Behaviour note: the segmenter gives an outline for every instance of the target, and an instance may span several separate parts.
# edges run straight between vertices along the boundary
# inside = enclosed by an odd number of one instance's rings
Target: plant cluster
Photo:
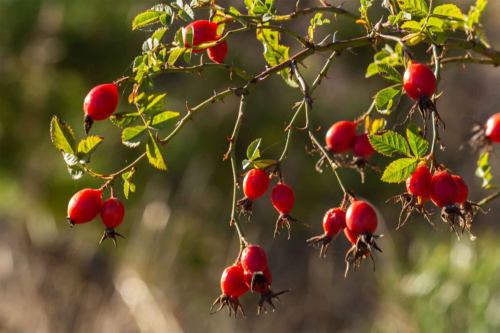
[[[373,258],[372,248],[381,251],[376,242],[383,235],[375,235],[379,220],[375,209],[367,202],[357,199],[353,192],[345,188],[338,173],[340,168],[354,168],[363,175],[367,165],[379,170],[378,166],[368,161],[375,151],[389,157],[398,154],[404,156],[389,164],[383,172],[381,180],[387,183],[400,183],[406,181],[407,192],[392,198],[403,205],[398,228],[405,224],[412,212],[420,213],[433,225],[430,219],[432,212],[424,206],[431,201],[441,210],[441,217],[460,238],[466,229],[470,235],[474,216],[484,204],[500,196],[497,192],[477,203],[468,201],[468,187],[460,176],[450,174],[446,166],[438,163],[436,146],[444,149],[439,133],[446,125],[438,112],[437,101],[443,96],[438,89],[442,69],[450,63],[500,65],[500,53],[489,45],[480,22],[487,0],[477,0],[466,15],[454,4],[434,6],[432,0],[386,0],[380,2],[389,12],[389,16],[376,22],[369,18],[369,10],[375,1],[360,0],[360,17],[320,0],[317,7],[301,9],[286,15],[279,15],[273,0],[244,0],[248,13],[242,13],[234,7],[222,8],[213,1],[194,0],[189,4],[179,0],[168,5],[158,5],[139,15],[133,21],[133,30],[155,24],[160,26],[143,44],[141,54],[133,61],[131,75],[91,89],[84,102],[84,129],[88,135],[93,122],[110,119],[113,124],[123,129],[121,142],[129,148],[138,148],[146,140],[145,151],[134,161],[115,173],[99,174],[89,168],[91,156],[103,141],[103,136],[89,135],[77,145],[73,131],[68,124],[54,116],[51,122],[51,140],[62,153],[72,178],[78,179],[87,174],[105,182],[98,190],[85,189],[75,194],[68,206],[68,220],[71,225],[91,222],[99,213],[106,229],[102,240],[121,235],[115,231],[124,218],[124,205],[114,196],[114,186],[122,180],[126,199],[137,189],[132,180],[137,165],[146,158],[156,169],[167,170],[165,148],[186,125],[203,109],[232,95],[240,99],[240,106],[233,133],[229,137],[229,149],[223,158],[231,162],[233,182],[233,201],[230,223],[238,231],[240,246],[234,264],[224,270],[221,279],[222,294],[213,305],[227,306],[230,314],[243,310],[237,299],[250,290],[262,294],[258,304],[258,315],[268,302],[274,311],[273,299],[281,302],[279,296],[289,290],[276,293],[271,290],[272,278],[265,250],[251,243],[244,235],[240,221],[241,213],[250,218],[256,202],[267,191],[274,177],[278,182],[272,189],[271,200],[279,215],[274,231],[274,236],[286,227],[290,238],[291,222],[300,222],[289,214],[295,203],[295,192],[285,182],[283,166],[292,144],[293,134],[298,130],[306,131],[313,147],[306,152],[321,155],[315,169],[321,172],[326,164],[332,170],[345,195],[339,205],[327,211],[323,220],[324,234],[307,240],[310,244],[321,247],[320,256],[326,255],[330,243],[342,230],[353,246],[346,254],[347,272],[351,264],[356,271],[364,258]],[[355,120],[338,122],[328,130],[324,143],[318,140],[312,117],[313,94],[335,59],[346,51],[371,44],[376,51],[373,62],[368,65],[366,76],[380,75],[392,84],[377,93],[369,109]],[[246,159],[242,160],[242,169],[247,170],[242,186],[244,197],[239,200],[240,175],[235,149],[252,87],[265,81],[272,75],[280,75],[288,86],[302,90],[303,99],[296,104],[296,112],[286,129],[287,139],[280,158],[262,158],[260,150],[261,139],[257,139],[248,146]],[[212,69],[224,70],[245,80],[246,84],[232,87],[215,94],[192,109],[186,101],[187,113],[179,120],[180,112],[165,110],[166,94],[153,94],[155,76],[173,73],[200,73]],[[234,64],[224,63],[233,35],[253,31],[263,46],[267,69],[255,76]],[[495,114],[483,125],[476,120],[470,145],[481,153],[477,175],[484,179],[484,188],[499,188],[492,184],[488,156],[492,151],[492,144],[500,142],[500,114]],[[320,26],[331,23],[324,13],[350,20],[366,28],[367,35],[348,40],[338,40],[335,35],[319,41]],[[387,121],[384,117],[395,111],[405,94],[415,102],[404,122],[411,121],[416,111],[422,116],[422,129],[412,122],[406,128],[406,139],[394,130],[386,130]],[[314,54],[330,51],[330,55],[314,82],[309,85],[300,73],[298,65]],[[115,112],[118,105],[118,91],[124,81],[134,83],[127,102],[137,107],[135,112]],[[298,19],[304,16],[313,16],[305,36],[281,26],[280,22]],[[416,61],[411,49],[420,44],[428,45],[434,70]],[[302,51],[290,57],[289,47],[281,44],[281,34],[288,35],[301,45]],[[205,51],[212,62],[191,65],[193,54]],[[176,20],[187,21],[170,39],[167,32]],[[195,20],[195,11],[210,11],[209,20]],[[465,50],[466,56],[446,57],[451,49]],[[109,187],[111,191],[111,198],[102,203],[102,192]],[[454,31],[463,31],[464,39],[447,36]],[[306,126],[298,127],[297,123],[303,117]],[[480,54],[484,58],[476,58],[470,51]],[[404,75],[400,74],[398,67],[404,67]],[[379,51],[380,43],[387,43]]]

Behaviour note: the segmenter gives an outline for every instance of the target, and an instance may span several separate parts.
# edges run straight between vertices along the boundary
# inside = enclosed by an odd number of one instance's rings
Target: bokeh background
[[[100,188],[101,182],[88,176],[74,182],[49,137],[50,118],[55,115],[69,123],[79,139],[83,138],[82,101],[92,86],[109,82],[129,73],[132,60],[137,56],[151,29],[131,32],[131,21],[138,14],[158,1],[67,1],[0,0],[0,331],[5,332],[335,332],[439,332],[443,331],[500,332],[500,200],[489,204],[489,215],[479,215],[474,223],[475,243],[465,237],[460,243],[436,214],[437,231],[417,215],[403,228],[395,232],[400,206],[385,202],[389,197],[404,192],[404,185],[384,185],[375,171],[368,170],[365,185],[354,170],[339,171],[347,187],[377,207],[380,219],[379,232],[387,236],[378,243],[385,253],[375,255],[377,270],[374,274],[371,262],[365,261],[359,271],[344,279],[344,256],[350,245],[342,234],[332,243],[327,259],[318,259],[318,250],[307,246],[305,240],[320,233],[324,211],[339,204],[342,194],[332,172],[317,173],[314,168],[317,157],[306,155],[307,134],[298,131],[282,171],[297,195],[292,215],[315,226],[314,230],[294,225],[289,242],[283,235],[273,240],[273,229],[277,214],[270,202],[270,191],[256,203],[251,223],[242,225],[250,241],[266,248],[274,280],[273,289],[293,289],[282,298],[286,305],[277,304],[277,312],[255,318],[258,295],[248,294],[241,299],[249,318],[228,319],[226,311],[209,316],[210,305],[220,294],[219,281],[222,270],[233,262],[239,248],[235,229],[229,227],[232,181],[230,163],[222,161],[237,114],[238,99],[233,96],[202,111],[170,145],[167,156],[170,172],[160,172],[146,163],[140,164],[134,178],[138,190],[126,201],[120,185],[116,195],[125,202],[126,218],[118,230],[128,238],[115,249],[110,241],[97,245],[104,228],[99,220],[70,229],[65,219],[67,202],[76,191],[86,187]],[[438,153],[439,161],[467,180],[471,199],[477,201],[492,193],[481,188],[481,180],[475,177],[477,155],[458,148],[469,136],[468,116],[483,121],[500,110],[500,70],[491,66],[450,64],[444,68],[439,109],[447,128],[441,133],[447,151]],[[373,96],[388,83],[379,77],[363,78],[375,51],[369,46],[337,58],[315,96],[313,115],[315,127],[321,126],[320,137],[336,121],[355,118],[369,108]],[[292,115],[291,107],[302,98],[299,90],[288,88],[278,75],[252,89],[236,155],[241,163],[247,144],[261,137],[264,157],[279,158],[285,142],[284,128]],[[166,109],[185,113],[186,99],[191,107],[209,98],[214,92],[245,83],[235,75],[232,83],[226,71],[204,71],[205,81],[196,74],[171,74],[156,78],[156,92],[168,92]],[[92,170],[103,173],[114,172],[134,160],[145,147],[131,149],[121,145],[120,130],[108,121],[95,123],[92,132],[106,138],[93,157]],[[226,59],[256,75],[265,69],[262,46],[251,31],[229,39],[230,50]],[[332,24],[318,28],[318,37],[337,31],[340,40],[364,35],[364,28],[340,16],[336,22],[331,16]],[[500,48],[500,2],[491,0],[482,20],[492,45]],[[311,83],[327,58],[317,55],[306,60],[303,75]],[[398,112],[388,117],[389,127],[402,120],[412,104],[405,96]],[[306,35],[309,18],[305,17],[284,25]],[[122,87],[119,111],[133,110],[125,100],[132,86]],[[280,14],[294,11],[295,1],[277,0]],[[420,61],[431,61],[423,44],[414,48]],[[373,21],[386,14],[376,1],[370,14]],[[496,183],[500,183],[500,163],[490,158]],[[290,55],[300,51],[299,44],[283,36],[283,43],[291,46]],[[232,5],[244,11],[242,1],[216,1],[224,7]],[[348,1],[343,8],[357,14],[358,1]],[[375,153],[373,160],[384,168],[390,160]],[[465,13],[473,0],[455,0]],[[318,5],[317,1],[301,1],[302,8]],[[197,11],[198,18],[206,18],[208,13]]]

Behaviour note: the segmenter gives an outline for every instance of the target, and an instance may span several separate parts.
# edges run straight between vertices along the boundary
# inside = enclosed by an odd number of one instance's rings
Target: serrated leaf
[[[138,28],[142,27],[159,22],[161,17],[164,13],[160,11],[147,11],[136,16],[133,22],[132,26],[132,30],[138,29]]]
[[[252,162],[246,159],[245,158],[242,162],[243,170],[244,170],[252,164]]]
[[[186,32],[185,35],[185,40],[187,41],[188,45],[192,46],[193,45],[194,33],[194,29],[192,25]]]
[[[365,78],[368,78],[376,74],[378,74],[377,64],[375,62],[371,62],[373,63],[370,63],[367,69],[367,71],[365,75]]]
[[[140,143],[143,135],[146,129],[146,126],[137,126],[133,127],[130,127],[125,129],[122,133],[122,143],[127,146],[133,148],[137,147]]]
[[[410,149],[408,144],[404,137],[399,134],[395,132],[390,131],[380,135],[369,134],[368,137],[371,144],[376,151],[384,155],[391,157],[396,153],[399,153],[411,157],[410,153]]]
[[[427,26],[435,26],[441,28],[443,27],[444,23],[445,22],[441,19],[436,17],[429,17],[429,19],[427,23]],[[419,23],[422,26],[424,23],[426,19],[427,18],[422,18]]]
[[[278,163],[277,161],[269,159],[263,159],[261,160],[255,160],[251,162],[254,168],[263,169],[264,169],[272,165],[274,165]]]
[[[129,180],[131,179],[136,170],[134,166],[131,170],[131,171],[126,172],[122,174],[122,178],[124,181]]]
[[[413,15],[423,17],[427,16],[428,12],[428,8],[427,3],[423,0],[397,0],[398,3],[400,7],[400,9]]]
[[[178,46],[183,47],[185,46],[184,37],[184,27],[183,29],[182,27],[178,29],[174,38],[174,41]]]
[[[130,192],[135,193],[136,189],[136,185],[128,181],[125,181],[124,184],[124,194],[127,200],[129,198],[129,194]]]
[[[186,21],[190,22],[194,21],[194,13],[190,6],[186,4],[182,10],[179,10],[178,15],[183,19]]]
[[[192,53],[192,49],[190,47],[188,50],[187,48],[185,52],[184,53],[184,61],[189,64],[190,64],[191,60]]]
[[[135,72],[143,65],[144,57],[145,56],[139,56],[135,58],[133,65],[133,72]]]
[[[416,157],[420,158],[424,156],[428,149],[428,142],[424,139],[420,133],[420,129],[414,124],[412,123],[411,122],[407,128],[407,136],[410,147],[413,153]]]
[[[173,66],[177,60],[183,53],[186,50],[183,48],[178,48],[173,50],[169,53],[168,64],[170,66]]]
[[[76,153],[76,140],[73,132],[70,126],[65,122],[60,120],[55,116],[51,119],[50,133],[51,139],[56,148],[66,153]]]
[[[98,136],[90,136],[80,141],[77,148],[78,152],[78,156],[81,162],[89,163],[91,155],[97,148],[102,142],[105,138]]]
[[[452,4],[446,4],[435,7],[432,13],[433,16],[436,16],[442,18],[451,20],[462,21],[465,19],[463,14],[459,8],[456,5]]]
[[[150,135],[146,148],[147,148],[147,154],[149,162],[152,165],[156,168],[162,170],[167,170],[167,167],[165,161],[165,152],[163,146],[162,146],[156,141],[154,137]]]
[[[147,102],[142,104],[140,108],[140,113],[145,114],[152,115],[158,113],[162,111],[165,105],[166,95],[166,93],[159,95],[152,95],[148,96]]]
[[[162,112],[157,114],[151,117],[148,123],[148,125],[157,130],[160,130],[166,128],[166,127],[175,125],[176,121],[176,116],[177,118],[180,114],[181,113],[170,111],[164,111]]]
[[[80,160],[77,154],[63,152],[63,158],[65,162],[68,166],[72,166],[76,165],[80,163]]]
[[[378,119],[374,120],[370,127],[370,134],[374,134],[385,129],[387,122],[387,120],[383,118]]]
[[[403,158],[394,161],[386,168],[382,176],[381,180],[388,183],[399,183],[404,181],[413,174],[417,167],[418,163],[418,159],[408,158]]]
[[[436,26],[428,26],[425,28],[425,32],[431,41],[436,44],[440,44],[440,45],[445,43],[447,39],[442,29]]]
[[[135,112],[119,112],[121,113],[116,113],[111,116],[110,119],[113,124],[119,127],[127,127],[133,124],[139,117],[139,113]]]
[[[170,28],[170,27],[172,23],[175,18],[171,13],[165,13],[160,17],[160,21],[167,29]]]
[[[377,69],[379,74],[386,79],[390,81],[398,83],[402,83],[402,77],[400,73],[392,66],[388,64],[383,63],[379,63],[378,65],[377,63]]]
[[[416,32],[421,30],[421,25],[418,23],[420,22],[412,21],[407,21],[400,27],[403,29],[408,30],[412,32]]]
[[[167,30],[167,28],[161,28],[157,30],[156,30],[151,37],[153,39],[157,39],[155,40],[161,41],[161,40],[163,36]]]
[[[260,138],[255,140],[248,146],[247,151],[247,156],[250,161],[254,160],[260,157],[260,153],[259,148],[262,138],[261,140]]]
[[[491,166],[490,166],[488,161],[489,157],[489,153],[483,153],[479,158],[477,163],[478,167],[475,172],[476,176],[483,179],[483,182],[482,187],[485,188],[497,188],[497,186],[495,185],[490,184],[490,182],[493,177],[491,173]]]
[[[379,113],[387,115],[396,110],[401,98],[402,93],[402,89],[391,88],[387,88],[377,93],[375,101],[377,110]]]

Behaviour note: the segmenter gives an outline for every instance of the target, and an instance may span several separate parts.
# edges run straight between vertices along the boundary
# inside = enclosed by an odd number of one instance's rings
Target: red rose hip
[[[119,100],[118,87],[114,84],[104,84],[95,87],[88,93],[84,101],[84,106],[83,106],[85,115],[84,119],[85,125],[85,132],[88,133],[94,121],[100,121],[109,118],[114,112],[118,106]]]
[[[265,170],[259,169],[254,169],[249,171],[245,177],[243,183],[243,188],[245,196],[250,199],[254,200],[264,195],[268,188],[269,188],[270,182],[269,176]]]
[[[404,88],[407,94],[411,99],[416,100],[423,96],[431,98],[435,92],[437,87],[437,83],[434,74],[431,69],[426,66],[419,63],[413,62],[406,70],[404,74],[403,81]]]
[[[116,237],[117,236],[124,238],[126,238],[114,230],[122,223],[124,217],[125,211],[123,203],[119,199],[115,198],[109,198],[103,203],[102,208],[100,213],[101,219],[106,228],[104,234],[99,242],[101,243],[108,238],[112,239],[115,246],[117,246]]]
[[[464,181],[460,176],[454,175],[452,176],[456,184],[458,185],[459,189],[459,195],[455,202],[458,204],[462,204],[467,200],[469,189],[468,191],[468,187]]]
[[[496,143],[500,143],[500,113],[499,113],[492,115],[488,120],[486,124],[485,134],[489,139],[492,142]]]
[[[323,228],[327,236],[333,237],[339,234],[341,230],[345,227],[346,219],[346,212],[339,208],[331,208],[325,215],[323,221]]]
[[[374,149],[371,144],[366,133],[362,133],[364,134],[359,135],[355,138],[353,143],[352,148],[354,155],[358,157],[362,157],[366,159],[370,158],[374,153]]]
[[[356,124],[352,122],[345,121],[341,121],[334,124],[328,131],[326,137],[326,143],[328,148],[335,153],[344,153],[348,152],[352,145],[356,137]]]
[[[211,48],[208,48],[207,53],[209,58],[213,61],[218,64],[223,63],[226,56],[228,52],[228,45],[225,39],[224,41]]]
[[[456,202],[459,197],[459,187],[451,175],[445,172],[436,172],[432,178],[430,186],[429,191],[430,196],[435,205],[441,208],[447,206],[452,205]]]
[[[241,263],[244,270],[251,273],[259,272],[263,272],[268,265],[267,256],[264,250],[260,246],[256,245],[252,245],[245,248],[242,253],[241,258]]]
[[[220,282],[222,293],[230,297],[234,297],[240,290],[245,284],[244,271],[239,265],[234,265],[224,269]]]
[[[200,20],[191,23],[184,28],[183,32],[185,43],[185,48],[191,48],[192,46],[197,46],[204,43],[215,41],[217,36],[217,27],[218,27],[216,23],[212,23],[206,20]],[[193,45],[189,45],[186,35],[187,35],[187,31],[192,27],[193,29]],[[198,50],[193,50],[192,53],[198,53],[203,51],[203,49]]]
[[[346,214],[346,227],[349,231],[352,236],[357,237],[363,233],[368,233],[372,234],[376,231],[378,224],[378,218],[376,213],[372,206],[367,203],[363,201],[354,201],[349,207]]]
[[[427,167],[423,165],[417,167],[416,171],[407,179],[406,184],[407,189],[408,193],[418,197],[421,196],[428,196],[432,175]]]
[[[102,194],[101,190],[87,189],[83,189],[75,194],[71,199],[68,206],[68,215],[67,219],[70,225],[86,223],[91,221],[98,216],[101,210],[102,204]]]
[[[288,215],[293,207],[295,201],[295,197],[293,189],[289,186],[285,184],[277,184],[273,189],[271,195],[271,199],[274,206],[282,215]]]

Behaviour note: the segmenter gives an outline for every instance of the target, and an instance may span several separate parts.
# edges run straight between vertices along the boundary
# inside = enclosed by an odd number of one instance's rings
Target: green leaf
[[[403,29],[409,30],[411,32],[417,32],[421,30],[421,25],[418,23],[420,22],[412,21],[407,21],[400,27]]]
[[[194,33],[194,29],[192,25],[186,32],[185,39],[187,41],[188,45],[192,46],[193,44]]]
[[[98,136],[90,136],[80,141],[78,145],[78,156],[81,162],[89,163],[91,154],[93,153],[102,142],[105,138]]]
[[[471,7],[467,15],[466,20],[467,25],[470,30],[474,25],[479,24],[481,15],[485,8],[487,4],[487,0],[477,0],[475,5]]]
[[[55,116],[51,119],[50,133],[51,139],[56,148],[66,153],[76,153],[76,140],[73,132],[70,126],[65,122],[60,120]]]
[[[167,28],[161,28],[157,30],[153,33],[153,34],[151,38],[160,41],[167,30]]]
[[[157,11],[152,11],[148,11],[140,14],[136,16],[133,22],[132,26],[132,30],[135,30],[141,27],[160,22],[160,18],[164,13],[165,12]]]
[[[259,148],[262,139],[256,139],[248,146],[247,151],[247,156],[250,161],[252,161],[260,157],[260,153]]]
[[[391,157],[395,153],[399,153],[411,157],[410,153],[410,149],[408,144],[404,137],[399,134],[395,132],[389,131],[382,135],[378,135],[370,134],[368,136],[370,142],[375,150],[380,153],[387,156]]]
[[[166,93],[159,95],[152,95],[148,96],[147,102],[141,105],[140,109],[140,113],[142,114],[146,114],[150,115],[158,113],[162,111],[165,105],[166,95]]]
[[[178,49],[174,49],[171,51],[170,52],[168,60],[168,64],[169,66],[173,66],[177,60],[182,54],[185,50],[184,48],[176,48]]]
[[[194,21],[194,13],[190,6],[186,4],[182,10],[179,10],[178,15],[183,19],[186,21],[190,22]],[[190,45],[192,45],[191,43]]]
[[[410,147],[413,153],[416,157],[420,158],[424,156],[428,149],[428,143],[422,136],[420,132],[420,129],[414,124],[412,123],[411,122],[407,128],[407,136]]]
[[[378,74],[378,70],[377,65],[375,62],[371,62],[373,63],[370,63],[367,69],[367,71],[365,75],[365,78],[368,78],[376,74]]]
[[[139,68],[142,64],[143,65],[144,60],[144,56],[139,56],[135,58],[133,65],[133,72],[136,72]]]
[[[435,26],[441,28],[443,27],[444,23],[444,22],[442,19],[434,17],[429,17],[429,19],[427,25],[428,26]],[[424,23],[426,19],[427,18],[422,18],[419,23],[422,26]]]
[[[444,4],[446,5],[441,5],[434,8],[432,15],[435,16],[446,19],[458,21],[464,21],[464,16],[460,9],[455,5],[453,4]]]
[[[184,27],[183,29],[182,27],[178,29],[174,38],[174,41],[178,46],[183,47],[185,46],[184,35]]]
[[[379,74],[386,79],[390,81],[398,83],[402,83],[402,77],[400,73],[392,66],[388,64],[383,63],[379,63],[378,65],[377,63],[377,69]]]
[[[146,129],[146,126],[137,126],[133,127],[130,127],[125,129],[122,133],[122,143],[127,146],[133,148],[138,146]]]
[[[375,103],[376,101],[376,107],[379,113],[384,114],[389,114],[395,110],[396,110],[401,98],[402,93],[402,89],[391,88],[387,88],[377,93]]]
[[[82,178],[85,172],[82,166],[81,166],[77,164],[75,165],[67,165],[68,169],[68,171],[73,179],[76,180]]]
[[[251,162],[254,168],[263,169],[264,169],[272,165],[274,165],[278,163],[277,161],[269,159],[263,159],[261,160],[255,160]]]
[[[124,184],[124,194],[127,200],[128,200],[130,192],[135,193],[136,189],[136,185],[128,181],[125,181]]]
[[[235,8],[234,7],[230,7],[230,12],[234,14],[239,16],[240,15],[242,14]]]
[[[165,161],[165,152],[163,146],[160,145],[151,134],[150,136],[147,145],[147,154],[149,162],[152,165],[158,169],[163,170],[167,170],[167,167]]]
[[[425,28],[425,32],[431,41],[435,44],[440,44],[440,45],[445,43],[447,39],[442,29],[436,26],[428,26]]]
[[[127,127],[133,124],[139,117],[139,113],[135,112],[119,112],[121,113],[116,113],[111,116],[110,119],[112,123],[119,127]]]
[[[244,170],[252,164],[252,162],[246,159],[245,159],[242,161],[243,169]]]
[[[490,171],[491,171],[491,166],[490,166],[488,161],[489,157],[489,153],[483,153],[480,157],[477,163],[478,164],[478,168],[476,170],[476,176],[483,179],[483,182],[482,187],[487,189],[491,189],[494,188],[498,190],[499,186],[491,184],[490,183],[490,182],[493,177],[493,176]]]
[[[397,0],[398,3],[400,7],[400,9],[413,15],[423,17],[427,16],[428,12],[428,8],[427,3],[423,0]]]
[[[164,111],[162,112],[157,114],[151,117],[148,123],[148,125],[155,129],[156,130],[160,130],[166,127],[174,125],[176,123],[175,118],[179,116],[180,114],[181,113],[170,111]]]
[[[190,64],[191,60],[192,53],[192,49],[190,47],[188,50],[187,48],[184,54],[184,61],[189,64]]]
[[[408,158],[403,158],[394,161],[386,168],[381,179],[383,181],[389,183],[399,183],[404,181],[413,174],[417,167],[418,163],[418,159]]]

